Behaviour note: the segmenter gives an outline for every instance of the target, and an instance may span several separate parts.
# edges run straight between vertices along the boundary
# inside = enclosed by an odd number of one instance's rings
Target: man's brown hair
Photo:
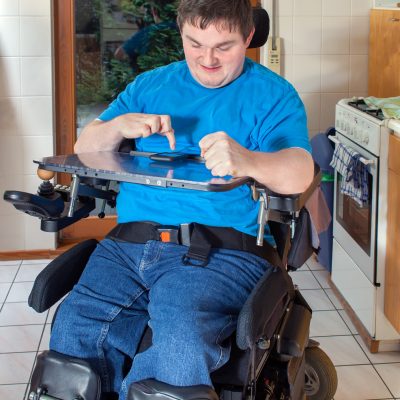
[[[187,23],[205,30],[210,24],[214,24],[219,28],[229,29],[231,31],[237,31],[241,33],[245,41],[253,28],[252,8],[250,0],[180,0],[178,8],[177,21],[178,25],[181,31],[184,24]]]

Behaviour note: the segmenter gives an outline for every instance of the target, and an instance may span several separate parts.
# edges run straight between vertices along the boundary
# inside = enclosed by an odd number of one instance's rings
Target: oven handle
[[[363,157],[361,157],[359,158],[360,162],[361,162],[366,165],[372,165],[376,162],[374,160],[370,160]],[[341,141],[334,136],[328,136],[329,140],[336,144],[340,144],[344,145]]]

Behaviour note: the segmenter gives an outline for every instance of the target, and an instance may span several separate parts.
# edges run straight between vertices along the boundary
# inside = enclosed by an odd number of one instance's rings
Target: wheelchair
[[[249,180],[236,181],[233,185],[246,184],[251,186],[254,199],[259,201],[257,246],[264,246],[264,228],[268,225],[277,246],[268,250],[276,270],[261,278],[245,303],[239,315],[236,332],[231,338],[231,354],[228,363],[212,373],[211,377],[215,391],[206,386],[176,387],[151,379],[131,384],[128,393],[128,400],[304,400],[328,400],[333,398],[337,387],[336,371],[330,359],[319,347],[319,343],[309,338],[309,329],[312,312],[310,307],[294,285],[288,271],[298,269],[313,254],[311,219],[304,205],[320,182],[320,170],[316,164],[314,179],[310,186],[304,193],[292,195],[280,195]],[[41,230],[49,232],[56,232],[89,215],[96,207],[96,198],[103,202],[98,216],[103,218],[105,205],[115,207],[117,192],[110,189],[110,181],[167,186],[195,189],[189,181],[175,181],[165,177],[146,176],[108,169],[104,166],[89,167],[80,161],[77,155],[44,158],[39,162],[38,176],[43,180],[36,194],[14,191],[6,191],[3,198],[14,205],[17,209],[41,220]],[[99,377],[86,360],[68,356],[51,351],[44,351],[38,356],[30,383],[29,400],[100,400],[117,399],[101,392],[101,385]],[[91,254],[99,243],[94,239],[90,239],[76,245],[52,261],[37,277],[29,297],[29,305],[38,312],[44,312],[63,298],[79,279]],[[269,18],[264,9],[254,9],[254,19],[256,30],[250,47],[260,47],[266,42],[269,31]],[[128,157],[146,157],[150,155],[133,151],[129,141],[124,141],[117,153],[101,152],[101,163],[106,163],[107,157],[126,166]],[[52,185],[49,180],[54,176],[54,172],[70,173],[73,179],[70,186]],[[151,346],[151,329],[147,328],[142,337],[138,353]],[[189,246],[192,232],[190,224],[181,228],[183,240],[182,244]],[[207,189],[221,190],[211,183]],[[232,182],[227,182],[226,188],[230,190]],[[133,361],[127,359],[127,366]]]
[[[310,399],[316,400],[332,399],[337,387],[337,376],[334,366],[328,357],[308,335],[312,311],[298,290],[293,284],[288,271],[298,269],[313,253],[311,221],[304,204],[320,183],[320,168],[316,164],[313,182],[304,193],[292,195],[279,195],[249,180],[235,183],[251,185],[253,197],[259,199],[259,233],[257,240],[262,242],[267,223],[277,246],[272,248],[274,271],[261,278],[245,303],[239,315],[236,332],[232,340],[230,361],[210,375],[216,392],[205,386],[175,387],[153,380],[149,380],[132,384],[128,393],[128,400],[161,399],[216,399],[216,393],[221,400]],[[4,199],[10,202],[19,210],[41,219],[41,230],[55,232],[89,215],[95,208],[95,198],[102,199],[103,203],[115,206],[116,192],[109,189],[110,179],[121,181],[129,179],[126,172],[114,176],[115,172],[83,165],[78,155],[48,157],[40,161],[38,175],[44,180],[36,194],[14,191],[5,191]],[[38,357],[31,381],[29,400],[94,400],[107,398],[101,397],[101,384],[98,376],[87,361],[45,350]],[[38,312],[47,310],[65,296],[79,279],[91,254],[98,243],[95,239],[89,239],[75,246],[53,260],[36,278],[28,304]],[[54,174],[50,171],[61,171],[73,174],[71,187],[52,185],[49,180]],[[99,163],[107,163],[107,153],[123,165],[128,157],[149,155],[132,151],[128,153],[101,152]],[[151,345],[151,331],[149,327],[144,333],[138,351],[142,352]],[[134,174],[134,178],[139,184],[145,178]],[[171,185],[175,180],[170,180],[164,185]],[[162,178],[156,177],[157,185]],[[226,186],[233,186],[230,180]]]

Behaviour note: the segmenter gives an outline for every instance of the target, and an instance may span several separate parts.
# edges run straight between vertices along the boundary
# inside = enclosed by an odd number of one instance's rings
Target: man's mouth
[[[206,72],[212,73],[216,72],[220,70],[221,66],[210,67],[202,65],[201,64],[201,68]]]

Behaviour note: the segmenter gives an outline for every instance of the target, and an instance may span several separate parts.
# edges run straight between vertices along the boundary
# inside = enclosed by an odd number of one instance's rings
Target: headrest
[[[253,8],[253,19],[255,28],[255,32],[251,42],[248,48],[257,48],[263,46],[266,42],[268,38],[270,26],[269,16],[266,10],[262,8]]]

